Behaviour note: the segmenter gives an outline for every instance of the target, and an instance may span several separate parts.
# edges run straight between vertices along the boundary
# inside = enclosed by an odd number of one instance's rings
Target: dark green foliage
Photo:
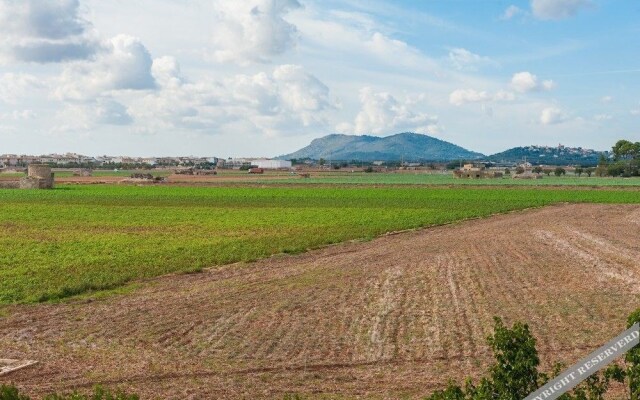
[[[495,362],[490,368],[489,377],[482,379],[476,387],[469,378],[463,388],[450,381],[445,390],[437,391],[425,400],[522,400],[549,381],[549,376],[538,371],[539,362],[535,339],[526,324],[516,323],[509,330],[500,319],[496,317],[493,335],[487,338],[494,354]],[[570,392],[561,396],[558,400],[603,400],[612,383],[626,383],[628,387],[628,400],[640,400],[640,346],[637,346],[626,354],[624,367],[617,364],[610,365],[602,372],[592,375]],[[628,317],[628,328],[640,320],[640,309]],[[556,364],[553,370],[552,376],[558,376],[566,367],[561,364]]]
[[[469,379],[466,383],[464,390],[450,382],[446,390],[436,392],[427,400],[453,400],[464,399],[483,400],[487,399],[504,400],[522,399],[539,387],[540,375],[537,370],[539,359],[536,348],[536,341],[526,324],[516,323],[510,328],[506,327],[500,318],[495,318],[494,334],[488,338],[488,342],[494,354],[496,362],[491,366],[489,379],[484,377],[476,387]]]
[[[26,396],[20,395],[18,390],[16,387],[12,386],[0,385],[0,400],[30,400],[30,398]]]
[[[607,168],[607,175],[615,177],[620,176],[624,174],[626,165],[622,162],[616,162],[616,163],[608,165]]]
[[[494,335],[488,338],[488,342],[493,351],[496,362],[491,368],[491,379],[500,399],[522,399],[537,388],[539,378],[537,368],[539,364],[539,359],[536,347],[536,341],[529,329],[528,325],[516,322],[511,329],[505,327],[501,319],[495,318]]]
[[[627,160],[632,159],[637,159],[640,155],[640,142],[633,143],[629,141],[625,140],[620,140],[613,146],[612,151],[616,160],[625,159]]]
[[[465,392],[458,386],[453,382],[449,382],[448,386],[445,390],[436,392],[427,399],[431,400],[464,400],[466,397]]]
[[[556,167],[554,171],[555,176],[562,176],[566,174],[566,170],[565,169],[561,167]]]
[[[69,394],[52,394],[44,397],[43,400],[139,400],[139,396],[120,391],[112,392],[99,386],[95,388],[93,393],[89,395],[80,394],[76,392]],[[13,386],[8,386],[2,385],[0,388],[0,400],[31,400],[29,396],[20,395],[18,389]]]
[[[636,346],[626,354],[625,360],[627,365],[626,373],[628,381],[630,400],[640,400],[640,346]],[[640,322],[640,308],[629,316],[628,321],[628,327]]]

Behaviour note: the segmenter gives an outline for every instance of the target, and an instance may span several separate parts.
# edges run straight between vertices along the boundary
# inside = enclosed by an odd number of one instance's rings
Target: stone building
[[[495,171],[487,170],[485,166],[477,166],[473,164],[465,164],[462,168],[454,170],[453,173],[454,178],[467,179],[482,179],[501,178],[503,175],[503,173],[499,171]]]
[[[19,182],[19,187],[22,189],[51,189],[54,185],[54,175],[48,165],[40,164],[31,164],[28,166],[27,177],[21,178]]]

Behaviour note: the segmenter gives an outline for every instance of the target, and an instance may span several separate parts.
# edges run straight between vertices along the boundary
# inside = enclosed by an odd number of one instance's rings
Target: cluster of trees
[[[598,166],[595,171],[597,176],[611,176],[616,177],[620,176],[625,177],[640,176],[640,142],[635,142],[635,143],[625,140],[620,140],[612,147],[612,152],[614,156],[611,162],[602,155],[599,161]]]
[[[516,323],[510,328],[506,327],[500,319],[496,318],[495,323],[494,334],[487,339],[494,354],[495,362],[491,365],[488,376],[482,379],[476,384],[469,378],[463,387],[451,381],[445,390],[435,392],[426,400],[521,400],[548,382],[552,376],[557,376],[566,366],[557,363],[551,376],[538,371],[540,362],[536,346],[536,341],[526,324]],[[625,400],[640,400],[640,346],[637,346],[626,354],[623,365],[613,364],[602,372],[592,375],[570,392],[559,397],[560,400],[603,400],[613,382],[623,383],[626,389]],[[628,317],[628,328],[640,321],[640,309]]]
[[[539,174],[543,173],[549,176],[553,173],[556,176],[562,176],[566,175],[566,170],[562,167],[556,167],[555,169],[545,168],[540,167],[542,166],[537,166],[532,169],[533,174],[534,173],[538,173]]]

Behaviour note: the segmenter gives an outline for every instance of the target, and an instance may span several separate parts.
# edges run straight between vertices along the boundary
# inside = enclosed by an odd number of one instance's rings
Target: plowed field
[[[116,386],[140,393],[145,398],[276,398],[290,392],[376,398],[419,397],[445,385],[448,379],[481,374],[491,359],[485,339],[492,331],[493,316],[501,316],[509,323],[519,320],[530,323],[545,365],[558,361],[572,363],[625,328],[626,315],[640,306],[640,207],[636,205],[604,205],[582,204],[555,206],[411,232],[385,236],[366,243],[345,243],[294,256],[278,256],[253,263],[228,265],[197,274],[166,277],[140,282],[140,288],[132,293],[95,300],[76,300],[68,303],[12,306],[0,320],[0,354],[3,358],[39,360],[40,364],[0,378],[0,382],[11,381],[30,394],[88,388],[96,384]]]

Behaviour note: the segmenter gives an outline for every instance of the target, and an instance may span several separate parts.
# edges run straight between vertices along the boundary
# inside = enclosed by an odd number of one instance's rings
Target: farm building
[[[462,168],[454,170],[453,173],[454,178],[469,179],[482,179],[501,178],[503,175],[503,173],[498,171],[493,171],[487,170],[484,165],[465,164]]]
[[[51,171],[51,169],[48,165],[38,164],[29,164],[27,172],[27,176],[14,181],[6,181],[0,182],[0,188],[7,189],[51,189],[54,185],[54,175]]]
[[[539,173],[534,173],[531,171],[525,171],[524,173],[518,174],[513,175],[513,179],[543,179],[543,175]]]
[[[292,167],[291,161],[281,160],[257,159],[256,160],[252,160],[251,165],[255,166],[262,169],[288,169]]]

